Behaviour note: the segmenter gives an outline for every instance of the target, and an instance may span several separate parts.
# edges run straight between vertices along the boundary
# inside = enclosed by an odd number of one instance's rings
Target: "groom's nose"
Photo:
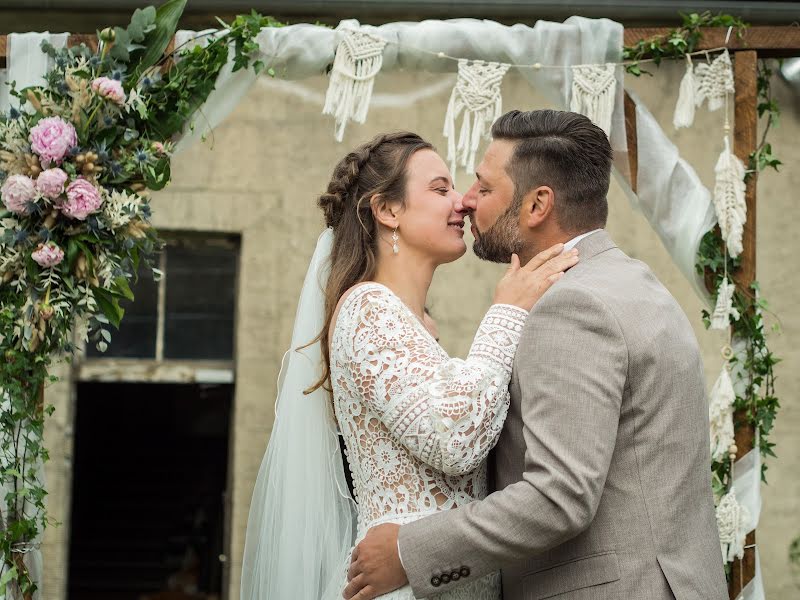
[[[454,195],[455,193],[454,206],[454,211],[459,214],[465,215],[471,212],[469,208],[465,207],[463,202],[464,196],[457,191],[453,190]]]
[[[475,211],[477,207],[477,191],[479,183],[476,181],[462,197],[461,203],[465,211],[470,213]]]

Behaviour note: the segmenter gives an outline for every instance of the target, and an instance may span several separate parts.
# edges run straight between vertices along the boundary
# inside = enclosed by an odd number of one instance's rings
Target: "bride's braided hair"
[[[330,371],[329,331],[334,312],[341,296],[353,285],[373,278],[377,262],[378,228],[373,216],[370,200],[377,195],[385,202],[404,204],[406,181],[406,169],[408,161],[415,152],[424,149],[433,149],[432,145],[416,134],[408,132],[393,132],[379,135],[349,153],[336,165],[326,191],[319,197],[318,204],[324,214],[326,225],[334,229],[334,240],[331,252],[331,269],[325,293],[325,322],[318,338],[321,342],[324,361],[323,377],[308,392],[328,383]]]

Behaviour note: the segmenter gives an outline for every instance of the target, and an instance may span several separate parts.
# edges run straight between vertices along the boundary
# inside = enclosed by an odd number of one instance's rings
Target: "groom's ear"
[[[553,190],[548,186],[539,186],[529,191],[523,199],[522,209],[524,213],[522,216],[522,222],[530,228],[534,228],[538,227],[550,218],[553,213],[555,205],[555,198]]]
[[[390,229],[394,229],[399,226],[399,221],[397,217],[398,206],[388,203],[382,198],[380,194],[375,194],[370,199],[370,204],[375,221],[380,224]]]

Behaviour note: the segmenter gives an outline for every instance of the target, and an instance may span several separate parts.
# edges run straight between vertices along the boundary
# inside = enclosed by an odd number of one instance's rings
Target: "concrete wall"
[[[366,125],[349,127],[343,144],[334,142],[332,119],[320,115],[326,80],[321,77],[290,84],[263,78],[234,113],[208,140],[175,158],[173,184],[154,200],[155,223],[160,229],[235,232],[242,235],[236,338],[236,391],[232,443],[232,518],[229,598],[238,598],[238,577],[251,491],[272,426],[275,383],[282,354],[289,344],[297,297],[316,238],[322,229],[322,218],[314,203],[325,187],[335,162],[351,147],[381,131],[403,129],[417,131],[443,150],[447,146],[440,132],[453,75],[402,73],[378,78],[377,95]],[[772,337],[772,349],[786,361],[778,367],[777,391],[784,403],[773,435],[779,458],[770,462],[769,485],[764,488],[764,507],[758,540],[768,597],[785,598],[797,593],[789,571],[787,548],[792,537],[800,533],[800,514],[796,498],[800,492],[800,409],[796,403],[800,373],[792,367],[800,352],[790,341],[800,332],[800,315],[795,308],[796,278],[792,259],[800,247],[795,231],[800,223],[800,212],[795,206],[800,151],[794,141],[800,134],[797,99],[777,80],[774,85],[785,115],[772,137],[773,148],[786,165],[782,174],[766,174],[759,183],[758,242],[759,277],[764,295],[780,318],[784,333]],[[428,303],[439,324],[443,345],[454,354],[464,356],[502,268],[480,262],[470,253],[456,263],[442,267],[435,278]],[[710,386],[720,369],[723,336],[704,331],[700,317],[701,305],[642,216],[633,212],[615,183],[610,194],[611,214],[608,229],[623,251],[650,264],[688,313],[702,346]],[[44,599],[61,600],[64,596],[70,473],[65,457],[69,454],[70,386],[65,384],[51,390],[47,398],[59,408],[46,430],[53,457],[48,469],[51,511],[65,525],[47,530],[44,549],[47,568]],[[700,111],[696,127],[671,136],[708,186],[713,185],[713,167],[721,147],[722,114]],[[681,70],[666,66],[652,78],[629,81],[669,133]],[[504,107],[526,109],[547,107],[541,96],[512,71],[504,84]],[[398,106],[398,97],[414,91],[419,99],[409,106]],[[472,180],[460,171],[456,184],[463,192]],[[767,322],[777,322],[770,313]]]

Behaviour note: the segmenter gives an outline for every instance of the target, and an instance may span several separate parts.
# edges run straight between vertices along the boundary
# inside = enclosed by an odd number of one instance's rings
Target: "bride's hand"
[[[564,245],[559,243],[533,257],[525,266],[520,266],[519,257],[514,253],[511,258],[511,263],[506,273],[497,284],[494,299],[494,304],[509,304],[530,311],[536,303],[549,288],[563,276],[564,272],[578,263],[578,250],[574,249],[562,254]]]

